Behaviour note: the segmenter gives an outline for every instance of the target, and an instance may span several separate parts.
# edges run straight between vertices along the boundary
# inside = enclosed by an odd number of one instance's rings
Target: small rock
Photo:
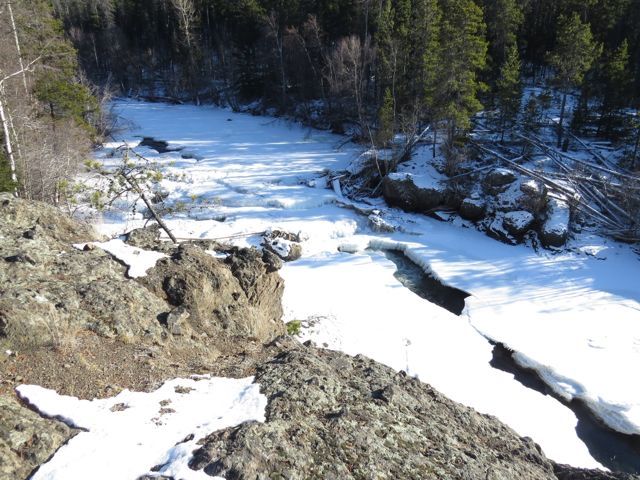
[[[23,238],[31,240],[35,239],[39,232],[40,226],[39,228],[37,225],[27,230],[23,233]]]
[[[263,242],[264,248],[270,251],[286,262],[298,260],[302,255],[302,245],[296,240],[300,237],[295,234],[290,234],[287,232],[271,231],[266,233]]]
[[[183,335],[186,323],[190,316],[190,314],[184,306],[179,306],[167,314],[166,320],[167,328],[173,335],[178,336]]]
[[[9,263],[28,263],[32,265],[36,265],[36,260],[28,254],[24,253],[14,255],[10,256],[4,258],[5,261]]]
[[[397,229],[377,214],[373,214],[368,217],[369,223],[370,228],[375,232],[382,233],[392,233]]]

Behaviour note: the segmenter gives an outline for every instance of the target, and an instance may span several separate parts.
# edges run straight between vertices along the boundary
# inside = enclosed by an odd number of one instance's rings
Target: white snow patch
[[[59,418],[68,424],[85,430],[74,437],[32,476],[32,480],[87,480],[134,479],[146,474],[171,476],[183,480],[211,480],[204,472],[191,470],[188,465],[198,441],[212,432],[253,420],[263,422],[267,399],[259,391],[259,385],[253,383],[253,377],[239,380],[213,377],[198,378],[170,380],[154,392],[146,393],[125,390],[115,397],[91,401],[60,395],[53,391],[32,385],[23,385],[17,388],[17,394],[45,416]],[[159,465],[157,472],[150,470]],[[191,434],[193,439],[186,440]]]
[[[128,245],[122,239],[115,239],[101,243],[97,242],[94,245],[106,251],[124,263],[129,266],[127,274],[130,278],[137,278],[146,276],[148,270],[154,267],[159,259],[168,257],[165,254],[153,251],[149,251]]]

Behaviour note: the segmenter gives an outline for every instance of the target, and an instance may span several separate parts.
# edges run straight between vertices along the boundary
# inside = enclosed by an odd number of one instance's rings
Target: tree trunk
[[[11,138],[8,119],[3,99],[4,87],[0,84],[0,121],[2,124],[5,148],[10,165],[11,175],[12,180],[17,186],[17,181],[16,164],[11,142]]]
[[[20,69],[22,73],[23,84],[26,96],[29,92],[27,82],[26,71],[22,57],[19,39],[12,9],[11,0],[9,0],[7,3],[8,10],[12,27],[16,49],[18,54],[18,58]]]
[[[637,130],[635,143],[634,150],[632,158],[631,166],[634,170],[636,166],[636,164],[638,152],[640,145],[640,125],[638,125]]]
[[[563,124],[565,112],[567,95],[566,93],[563,93],[561,108],[560,116],[558,126],[558,131],[557,148],[561,148],[562,143],[563,131]]]
[[[433,141],[432,150],[432,156],[435,160],[436,154],[437,136],[437,129],[434,125]]]

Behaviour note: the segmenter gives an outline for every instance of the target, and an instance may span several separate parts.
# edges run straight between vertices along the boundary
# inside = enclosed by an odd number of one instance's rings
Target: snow
[[[520,364],[537,370],[546,383],[563,398],[583,400],[606,424],[619,431],[640,433],[640,385],[634,377],[640,361],[640,265],[633,249],[590,234],[576,235],[569,250],[552,252],[502,244],[458,221],[443,223],[424,216],[399,212],[371,198],[359,211],[378,209],[377,216],[394,227],[394,232],[374,233],[368,219],[335,194],[327,172],[344,170],[361,154],[357,147],[344,143],[344,138],[283,121],[250,116],[214,108],[122,101],[115,103],[116,111],[139,127],[124,133],[124,140],[133,145],[144,135],[168,141],[171,146],[185,146],[202,160],[183,159],[176,153],[147,153],[165,169],[164,189],[170,193],[169,201],[187,201],[192,194],[203,200],[192,205],[198,213],[182,212],[165,219],[179,238],[228,238],[238,246],[259,245],[266,229],[308,233],[302,259],[286,264],[280,272],[285,279],[284,320],[303,320],[303,337],[325,347],[368,356],[421,378],[454,400],[498,417],[522,435],[532,437],[552,460],[582,467],[599,467],[576,432],[577,417],[559,401],[523,386],[511,375],[491,367],[492,347],[487,339],[506,345]],[[399,250],[445,283],[471,294],[460,318],[416,296],[394,279],[395,266],[380,253],[367,252],[366,248]],[[111,236],[139,226],[145,221],[116,211],[106,215],[98,230]],[[419,185],[437,185],[438,175],[427,162],[432,156],[425,147],[409,164]],[[504,195],[522,194],[516,181]],[[107,164],[117,160],[102,156]]]
[[[92,244],[98,247],[109,253],[128,266],[127,275],[131,278],[138,278],[146,276],[148,270],[154,267],[159,259],[168,257],[160,252],[148,251],[128,245],[121,239],[113,239],[106,242],[95,242]],[[76,247],[83,250],[85,244]]]
[[[200,471],[191,470],[187,465],[197,447],[197,442],[212,432],[250,421],[263,421],[267,401],[251,377],[239,380],[201,376],[197,378],[170,380],[154,392],[146,393],[125,390],[115,397],[91,401],[60,395],[53,391],[32,385],[23,385],[17,388],[18,395],[45,416],[59,418],[69,425],[83,430],[58,451],[50,461],[41,466],[30,479],[34,480],[87,480],[135,479],[143,475],[163,476],[188,480],[204,480],[213,478]]]
[[[401,171],[399,172],[389,174],[388,176],[391,180],[400,181],[411,181],[418,189],[424,189],[441,191],[445,188],[441,185],[442,175],[438,174],[433,168],[430,168],[422,174],[415,174]]]

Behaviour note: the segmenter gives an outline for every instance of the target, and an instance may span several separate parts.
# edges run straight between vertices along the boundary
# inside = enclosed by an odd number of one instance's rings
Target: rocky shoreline
[[[362,356],[354,357],[300,343],[287,335],[281,320],[284,283],[277,271],[281,263],[270,253],[195,242],[174,247],[161,243],[152,228],[129,235],[129,243],[163,251],[167,256],[138,281],[126,277],[126,267],[98,247],[80,250],[72,245],[99,240],[89,227],[74,222],[50,206],[20,200],[0,194],[0,364],[0,476],[2,480],[27,478],[76,433],[60,421],[40,417],[17,398],[14,389],[22,383],[38,384],[80,398],[109,397],[125,388],[147,391],[176,376],[206,373],[235,377],[254,375],[268,401],[266,423],[249,423],[210,434],[194,453],[191,468],[230,479],[360,479],[387,478],[629,480],[639,476],[581,470],[552,463],[532,440],[522,438],[497,420],[451,401],[427,385]],[[207,252],[225,251],[219,259]]]

